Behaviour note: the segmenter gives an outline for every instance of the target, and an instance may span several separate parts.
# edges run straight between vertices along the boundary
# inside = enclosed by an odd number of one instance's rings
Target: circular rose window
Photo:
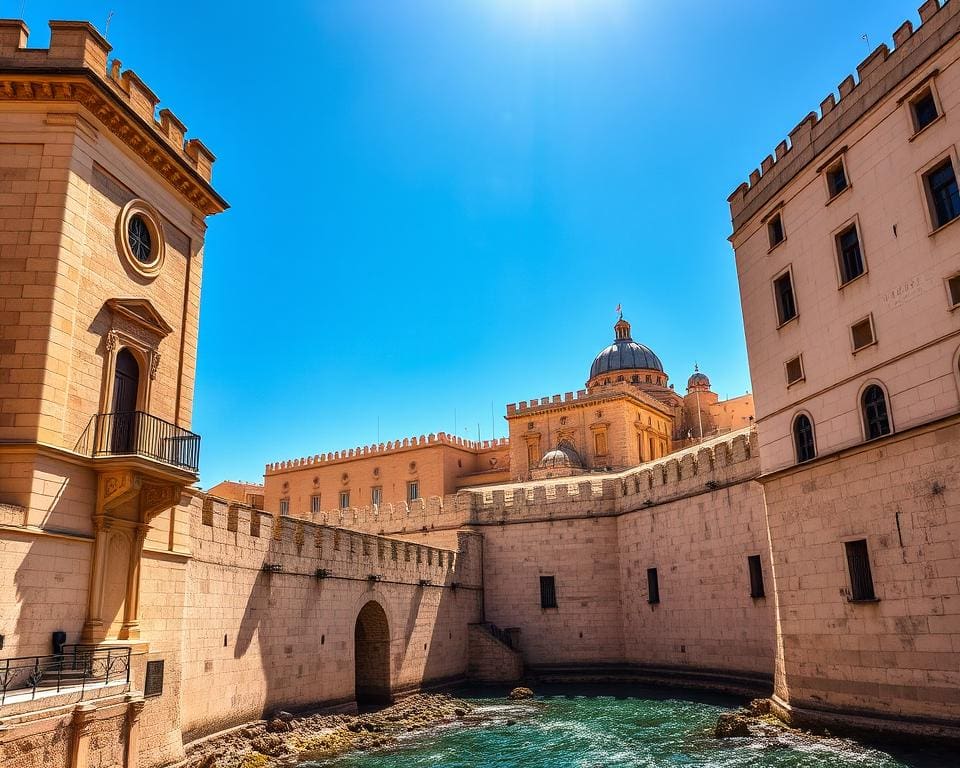
[[[118,248],[132,268],[141,275],[151,278],[157,275],[162,265],[164,254],[164,240],[160,216],[149,204],[142,200],[132,200],[123,207],[117,220],[117,234]]]

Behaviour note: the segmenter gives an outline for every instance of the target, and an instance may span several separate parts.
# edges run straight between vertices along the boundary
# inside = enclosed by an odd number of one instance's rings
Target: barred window
[[[341,491],[339,495],[339,505],[340,509],[345,509],[349,508],[350,504],[350,491]]]
[[[542,609],[557,608],[557,603],[555,581],[555,576],[540,576],[540,600]]]
[[[284,515],[284,516],[289,514],[289,499],[281,499],[279,506],[280,515]]]
[[[314,515],[320,513],[321,509],[321,496],[318,494],[311,496],[311,511]]]
[[[862,407],[867,439],[875,439],[891,432],[886,399],[883,391],[878,385],[870,385],[864,392],[862,398]]]

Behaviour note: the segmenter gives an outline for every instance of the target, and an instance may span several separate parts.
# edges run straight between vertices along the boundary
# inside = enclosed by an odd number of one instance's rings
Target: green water
[[[945,752],[919,750],[891,752],[842,739],[813,739],[786,734],[776,738],[713,739],[712,730],[718,715],[743,703],[737,699],[632,687],[593,689],[567,687],[541,690],[535,702],[508,703],[502,698],[493,699],[466,695],[492,719],[482,725],[470,727],[452,726],[414,735],[394,749],[354,754],[327,761],[302,763],[301,768],[522,768],[622,768],[690,766],[717,768],[755,767],[788,768],[936,768],[960,765],[956,757]]]

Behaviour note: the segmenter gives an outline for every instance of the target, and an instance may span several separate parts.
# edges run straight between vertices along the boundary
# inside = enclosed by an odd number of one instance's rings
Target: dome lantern
[[[651,349],[634,341],[631,336],[631,324],[621,316],[614,327],[615,333],[615,340],[597,355],[590,368],[590,382],[605,374],[626,371],[648,371],[658,374],[657,378],[666,379],[661,361]]]

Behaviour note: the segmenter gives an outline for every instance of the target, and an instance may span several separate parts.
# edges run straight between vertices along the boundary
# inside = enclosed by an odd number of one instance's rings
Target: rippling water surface
[[[617,768],[689,766],[732,768],[743,766],[781,768],[935,768],[959,765],[946,754],[932,751],[890,752],[842,739],[809,739],[788,734],[777,738],[713,739],[712,731],[718,715],[742,703],[734,699],[632,687],[596,689],[544,689],[535,701],[512,704],[500,699],[471,698],[493,719],[476,727],[449,727],[415,735],[395,749],[355,754],[327,761],[303,763],[302,768],[485,768],[522,766],[528,768]]]

